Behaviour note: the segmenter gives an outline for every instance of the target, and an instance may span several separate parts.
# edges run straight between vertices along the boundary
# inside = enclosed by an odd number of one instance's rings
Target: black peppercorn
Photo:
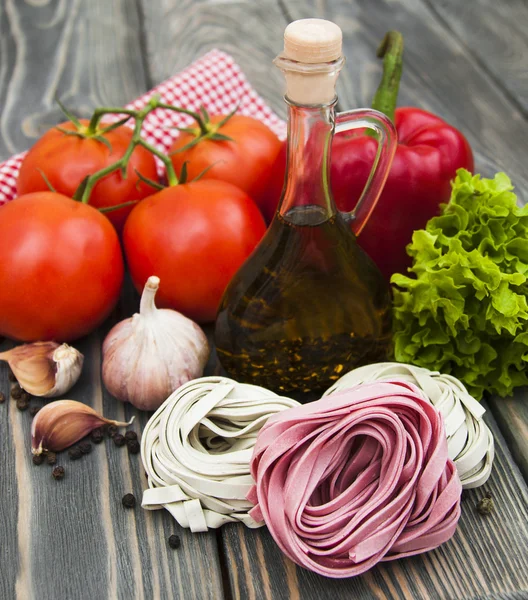
[[[82,454],[81,449],[77,446],[73,446],[68,452],[68,454],[71,460],[77,460],[81,458]]]
[[[170,548],[174,549],[178,549],[181,545],[181,541],[179,536],[174,534],[168,538],[168,541]]]
[[[53,465],[56,464],[57,461],[56,454],[55,452],[48,452],[47,455],[47,462],[49,465]]]
[[[92,445],[88,442],[83,442],[79,444],[79,448],[82,454],[89,454],[92,450]]]
[[[494,502],[492,498],[490,493],[488,492],[476,505],[477,512],[482,515],[489,515],[493,511],[494,507]]]
[[[14,383],[18,381],[17,380],[13,372],[11,371],[9,371],[8,374],[8,379],[9,381]]]
[[[23,391],[21,395],[20,399],[28,403],[31,399],[32,397],[28,392],[24,391]]]
[[[18,410],[23,411],[27,410],[29,407],[29,402],[21,398],[19,399],[17,399],[16,404]]]
[[[15,400],[17,400],[21,398],[23,393],[24,393],[21,387],[17,384],[12,388],[11,393],[11,397]]]
[[[42,464],[44,460],[44,456],[41,454],[37,455],[33,455],[32,460],[33,464],[37,465],[41,465]]]
[[[0,403],[4,403],[6,399],[4,394],[1,391],[0,393]]]
[[[137,433],[134,431],[127,431],[125,434],[125,438],[127,441],[132,440],[137,440],[138,438]]]
[[[114,444],[119,447],[121,447],[125,445],[125,439],[123,435],[119,434],[115,434],[113,437]]]
[[[116,435],[118,430],[117,426],[113,425],[109,425],[107,428],[107,432],[109,437],[113,437]]]
[[[62,479],[65,475],[65,469],[61,466],[55,466],[52,471],[52,475],[54,479],[58,480]]]
[[[98,444],[102,442],[103,440],[104,435],[103,430],[102,428],[97,428],[92,431],[90,436],[93,443]]]
[[[135,454],[139,453],[140,449],[140,445],[138,441],[136,440],[128,440],[127,443],[128,452],[131,454]]]
[[[130,493],[127,494],[122,497],[122,503],[125,508],[134,508],[136,503],[136,501],[134,495]]]
[[[37,406],[31,406],[29,410],[30,415],[34,417],[39,411],[41,407]]]

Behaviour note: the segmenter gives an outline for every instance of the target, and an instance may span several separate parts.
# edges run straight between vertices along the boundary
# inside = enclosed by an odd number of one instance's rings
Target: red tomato
[[[124,154],[131,140],[133,132],[129,127],[122,126],[103,135],[112,146],[112,153],[106,144],[91,137],[81,138],[74,135],[67,135],[54,127],[44,134],[28,152],[21,166],[17,182],[18,194],[22,195],[38,191],[49,191],[43,173],[56,191],[71,198],[84,178],[119,160]],[[117,171],[105,177],[97,183],[92,191],[89,204],[97,208],[115,206],[129,201],[140,200],[154,192],[153,188],[139,180],[136,171],[153,180],[157,179],[156,165],[153,155],[143,147],[136,147],[129,161],[126,179]],[[133,205],[105,214],[120,232]],[[72,122],[68,121],[58,126],[69,131],[76,131],[76,127]],[[88,125],[88,120],[80,120],[83,127]]]
[[[123,239],[127,260],[135,286],[140,292],[149,276],[156,275],[161,281],[156,297],[157,305],[172,308],[199,322],[213,321],[223,292],[232,277],[260,240],[266,228],[263,218],[256,205],[245,192],[226,182],[211,180],[200,180],[196,182],[169,187],[144,200],[134,208],[125,225]]]
[[[97,327],[108,315],[118,300],[123,277],[124,267],[118,236],[109,221],[95,209],[59,194],[48,192],[39,192],[20,197],[0,208],[0,328],[0,335],[24,341],[52,340],[67,341],[81,337]]]
[[[214,128],[225,116],[218,115],[210,118],[211,130],[230,137],[234,141],[222,141],[205,138],[187,150],[178,151],[193,140],[197,136],[184,132],[176,139],[170,150],[171,158],[177,173],[181,172],[183,163],[187,161],[189,179],[193,179],[208,167],[213,166],[204,174],[203,179],[215,179],[229,182],[243,190],[260,206],[260,199],[266,188],[272,166],[281,146],[280,140],[265,124],[253,118],[236,114],[218,129]]]

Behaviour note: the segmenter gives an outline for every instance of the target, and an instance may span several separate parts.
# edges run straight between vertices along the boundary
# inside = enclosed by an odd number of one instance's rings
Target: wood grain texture
[[[139,16],[134,3],[128,0],[3,0],[0,4],[0,160],[29,147],[38,135],[64,118],[55,101],[56,96],[82,116],[87,116],[96,105],[121,105],[135,98],[147,89],[140,41],[141,37]]]
[[[528,116],[528,3],[524,0],[511,0],[499,3],[489,0],[472,0],[465,2],[454,0],[427,0],[427,3],[433,12],[441,18],[447,28],[453,31],[460,42],[478,62],[482,70],[488,73],[500,89]]]
[[[524,151],[528,129],[528,123],[515,105],[508,100],[466,47],[422,0],[359,0],[353,3],[346,0],[283,0],[292,19],[317,16],[333,20],[342,27],[344,38],[344,52],[347,58],[340,98],[342,107],[351,108],[369,105],[380,78],[381,66],[375,55],[376,48],[386,32],[392,28],[402,32],[405,42],[404,67],[399,96],[399,106],[413,105],[429,110],[441,116],[466,134],[476,155],[476,171],[490,177],[500,170],[507,172],[516,186],[520,197],[528,201],[528,174],[525,168]],[[500,3],[500,10],[505,9],[505,3]],[[470,2],[457,4],[474,4]]]
[[[12,440],[16,435],[20,437],[20,430],[12,416],[15,408],[9,398],[10,386],[7,375],[8,371],[0,362],[0,390],[6,397],[5,403],[0,405],[0,458],[1,464],[0,475],[0,530],[3,534],[4,541],[0,545],[0,562],[2,566],[0,570],[0,597],[10,599],[15,597],[16,575],[19,562],[19,554],[17,546],[17,506],[19,502],[19,494],[16,479],[17,468],[22,467],[19,455],[17,464],[17,455],[12,446],[7,440]],[[3,350],[10,346],[5,341],[0,347]]]
[[[234,598],[263,598],[284,599],[297,597],[304,600],[329,598],[336,599],[362,598],[384,600],[498,598],[522,598],[528,596],[528,490],[517,468],[512,465],[510,453],[492,417],[488,415],[486,419],[492,428],[497,444],[497,457],[491,478],[481,489],[464,492],[462,504],[462,516],[457,531],[451,540],[434,551],[414,557],[381,564],[360,577],[343,580],[331,580],[297,567],[281,554],[266,529],[251,531],[235,525],[223,528],[223,539],[226,556],[230,567],[230,584]],[[489,491],[494,499],[496,509],[489,517],[476,513],[475,505]]]
[[[287,117],[282,95],[285,86],[282,74],[271,62],[282,49],[284,28],[290,20],[282,1],[276,0],[186,0],[161,0],[154,2],[139,0],[142,4],[145,20],[146,43],[149,69],[154,83],[159,83],[185,67],[191,62],[213,48],[222,49],[233,56],[244,72],[248,80],[274,111],[283,118]],[[338,82],[338,91],[344,83]]]
[[[79,461],[71,461],[66,452],[60,453],[58,463],[66,469],[66,477],[61,481],[52,480],[50,465],[33,465],[30,450],[31,415],[16,410],[16,402],[8,400],[0,409],[4,414],[0,420],[0,454],[3,460],[0,475],[0,498],[11,501],[2,502],[0,517],[4,539],[0,553],[7,576],[0,578],[0,597],[8,599],[53,598],[59,600],[103,598],[143,599],[156,598],[222,598],[223,594],[217,544],[214,533],[194,535],[180,528],[166,511],[143,511],[139,505],[146,482],[139,455],[130,455],[125,448],[117,448],[109,437]],[[111,322],[106,327],[75,344],[86,356],[82,377],[66,397],[84,402],[110,418],[126,421],[135,415],[135,423],[129,428],[141,433],[150,415],[118,402],[104,391],[100,378],[100,344]],[[134,493],[138,504],[134,510],[124,510],[121,500],[125,493]],[[8,395],[7,369],[3,362],[0,367],[0,390]],[[175,533],[181,537],[181,548],[173,551],[168,544],[168,537]],[[42,405],[43,401],[35,400],[31,404]],[[9,346],[6,341],[0,349]]]
[[[180,529],[166,511],[147,512],[138,507],[146,484],[139,455],[132,456],[108,440],[79,462],[70,462],[65,452],[59,458],[67,472],[64,481],[53,481],[49,465],[33,466],[30,451],[30,414],[19,412],[12,400],[0,405],[0,454],[3,463],[0,472],[0,524],[2,528],[0,598],[7,600],[121,598],[219,598],[223,596],[216,535],[194,535]],[[47,0],[31,1],[7,0],[0,4],[0,157],[27,147],[41,128],[63,119],[54,106],[55,93],[82,115],[98,104],[123,104],[148,89],[140,45],[140,16],[130,0]],[[86,357],[82,378],[67,397],[83,401],[113,418],[128,418],[135,412],[112,399],[103,389],[100,379],[100,347],[105,332],[113,321],[136,310],[138,298],[129,285],[113,317],[104,328],[79,343]],[[121,503],[122,496],[132,491],[138,502],[135,510],[125,510]],[[181,536],[181,549],[171,550],[166,540],[173,532]],[[8,394],[7,368],[0,365],[0,391]],[[150,415],[136,413],[135,429],[140,432]]]
[[[503,433],[506,440],[511,451],[512,455],[525,479],[528,483],[528,391],[525,389],[520,389],[515,392],[512,398],[504,398],[491,397],[488,402],[490,409]]]
[[[284,117],[285,111],[281,93],[284,84],[282,74],[270,63],[281,48],[283,31],[287,22],[279,7],[278,0],[242,1],[193,0],[142,0],[144,12],[148,63],[154,83],[158,83],[184,68],[191,62],[213,48],[224,50],[233,56],[244,72],[248,80],[275,111]]]

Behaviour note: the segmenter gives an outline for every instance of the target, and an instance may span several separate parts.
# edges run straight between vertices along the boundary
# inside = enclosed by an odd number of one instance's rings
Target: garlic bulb
[[[173,310],[156,308],[154,299],[160,283],[159,277],[151,276],[146,283],[141,297],[140,312],[114,326],[104,341],[102,373],[104,383],[110,393],[120,400],[129,402],[141,410],[156,410],[170,394],[187,381],[201,376],[209,354],[209,347],[206,336],[198,325],[188,318]]]
[[[82,354],[74,348],[66,344],[59,345],[55,342],[36,342],[34,343],[21,345],[0,354],[0,360],[6,360],[22,388],[32,395],[48,398],[61,395],[70,390],[80,377],[84,359]]]
[[[100,415],[90,407],[80,402],[69,400],[58,400],[45,405],[36,415],[33,420],[31,433],[32,437],[32,453],[36,455],[46,451],[60,451],[72,445],[96,428],[106,424],[118,426],[129,426],[135,418],[128,422],[120,422],[107,419]]]

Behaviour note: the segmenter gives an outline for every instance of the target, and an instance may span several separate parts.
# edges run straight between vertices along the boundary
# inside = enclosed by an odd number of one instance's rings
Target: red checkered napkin
[[[250,85],[239,67],[231,56],[218,50],[212,50],[180,73],[169,79],[128,105],[128,108],[141,109],[154,94],[159,94],[164,102],[184,107],[196,111],[202,105],[212,114],[226,114],[239,105],[238,113],[256,118],[262,121],[281,137],[285,135],[285,124],[266,104]],[[144,123],[143,135],[148,142],[166,152],[179,132],[174,127],[186,126],[193,120],[189,116],[164,109],[158,109],[148,115]],[[26,153],[20,153],[0,164],[0,206],[16,196],[16,181],[21,163]]]

